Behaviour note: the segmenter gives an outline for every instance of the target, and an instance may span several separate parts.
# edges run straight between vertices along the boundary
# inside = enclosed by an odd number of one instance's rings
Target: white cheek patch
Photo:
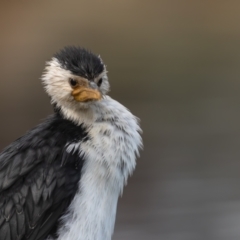
[[[71,101],[73,99],[71,95],[72,88],[71,87],[68,82],[68,79],[72,76],[71,72],[62,68],[60,64],[56,58],[54,58],[49,62],[48,62],[44,73],[42,77],[42,81],[44,85],[45,89],[48,94],[52,99],[53,102],[58,104],[59,105],[63,104],[64,105],[66,101],[67,102]]]

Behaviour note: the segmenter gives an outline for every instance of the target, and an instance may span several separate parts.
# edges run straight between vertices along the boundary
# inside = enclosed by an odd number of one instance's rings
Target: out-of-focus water
[[[166,0],[152,1],[72,1],[53,0],[44,2],[40,1],[1,1],[0,6],[0,69],[1,73],[0,88],[0,150],[37,124],[51,112],[49,100],[43,90],[39,79],[45,62],[60,48],[66,45],[77,45],[84,46],[101,55],[107,65],[112,90],[109,95],[125,105],[140,118],[143,131],[144,148],[136,170],[119,202],[116,226],[113,240],[127,239],[132,240],[215,240],[235,240],[240,238],[240,147],[240,113],[239,108],[240,98],[239,94],[240,88],[240,25],[240,2],[232,0],[228,1],[172,1]]]

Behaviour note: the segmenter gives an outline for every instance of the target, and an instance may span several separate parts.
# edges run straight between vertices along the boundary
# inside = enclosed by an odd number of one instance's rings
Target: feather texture
[[[83,159],[77,154],[67,152],[64,147],[67,142],[83,141],[88,139],[83,127],[75,125],[69,121],[63,119],[60,115],[56,114],[21,138],[13,143],[0,154],[0,240],[21,240],[25,239],[32,240],[43,240],[50,234],[54,235],[57,229],[58,220],[66,210],[75,194],[78,188],[78,183],[80,178]]]
[[[123,188],[136,166],[136,158],[139,154],[139,150],[142,146],[141,131],[137,118],[130,113],[126,108],[106,95],[109,89],[109,85],[106,68],[101,59],[83,48],[67,47],[57,54],[48,62],[42,77],[42,81],[55,109],[55,114],[44,122],[10,145],[0,154],[0,240],[110,240],[113,232],[118,198],[122,192]],[[73,88],[68,82],[77,75],[84,77],[86,81],[94,81],[102,98],[98,101],[77,102],[72,95]]]
[[[77,124],[85,127],[88,133],[88,140],[68,144],[67,151],[70,152],[78,153],[80,157],[84,157],[85,163],[82,169],[82,175],[79,184],[79,190],[76,194],[67,212],[62,219],[62,223],[58,232],[58,240],[110,240],[113,232],[114,228],[118,198],[127,182],[128,176],[134,171],[136,164],[136,158],[139,154],[139,149],[142,145],[142,141],[140,135],[141,130],[138,124],[137,118],[130,113],[124,106],[107,96],[102,100],[92,104],[84,113],[84,115],[80,115],[72,110],[62,108],[61,110],[64,116]]]

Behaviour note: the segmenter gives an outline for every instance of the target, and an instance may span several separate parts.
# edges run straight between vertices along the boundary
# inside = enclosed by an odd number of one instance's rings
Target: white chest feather
[[[89,135],[89,141],[81,142],[67,146],[67,151],[79,151],[79,154],[84,156],[85,161],[82,171],[81,179],[79,183],[79,189],[70,206],[68,213],[62,218],[62,226],[59,230],[59,236],[58,240],[110,240],[113,232],[116,214],[116,210],[118,198],[121,193],[129,175],[133,172],[136,164],[136,155],[138,155],[138,150],[141,145],[141,138],[139,134],[140,130],[135,117],[125,108],[117,102],[107,97],[93,109],[94,114],[90,113],[91,121],[82,117],[78,119],[79,123],[83,123],[86,127]],[[73,120],[77,121],[77,117],[67,113]]]

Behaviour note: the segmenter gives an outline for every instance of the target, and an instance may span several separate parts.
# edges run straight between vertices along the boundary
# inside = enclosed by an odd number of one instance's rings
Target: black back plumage
[[[99,57],[84,48],[78,47],[69,46],[64,48],[59,52],[54,55],[54,57],[58,59],[63,68],[70,71],[74,74],[88,79],[91,80],[98,76],[99,74],[103,72],[104,68],[104,65]]]
[[[0,155],[0,240],[44,240],[49,235],[55,237],[59,218],[63,215],[77,191],[83,163],[83,158],[79,156],[79,152],[66,152],[66,144],[87,140],[87,134],[82,126],[76,126],[71,122],[62,118],[60,114],[56,113],[44,122],[14,142],[3,151]]]

